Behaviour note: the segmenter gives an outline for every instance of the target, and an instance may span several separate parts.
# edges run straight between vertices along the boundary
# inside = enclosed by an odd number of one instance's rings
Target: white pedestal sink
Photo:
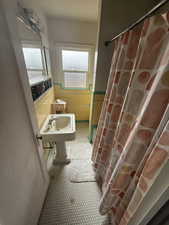
[[[71,161],[67,158],[65,141],[70,141],[75,139],[75,131],[76,133],[75,124],[75,115],[73,114],[50,114],[47,118],[42,127],[40,131],[40,133],[44,142],[50,142],[55,143],[57,151],[57,153],[56,157],[54,161],[55,164],[62,163],[66,164],[70,162]]]

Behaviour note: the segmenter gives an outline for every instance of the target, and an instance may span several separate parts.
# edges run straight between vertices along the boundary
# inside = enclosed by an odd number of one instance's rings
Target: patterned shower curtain
[[[157,15],[149,18],[132,30],[122,35],[119,39],[115,41],[115,46],[107,89],[98,126],[94,145],[92,158],[97,177],[102,189],[102,197],[100,205],[100,214],[111,214],[112,221],[118,225],[127,225],[135,213],[164,166],[168,162],[169,154],[169,12],[162,15]]]

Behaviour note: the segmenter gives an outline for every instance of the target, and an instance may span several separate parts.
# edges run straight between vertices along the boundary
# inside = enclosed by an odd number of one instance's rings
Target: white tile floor
[[[54,176],[51,182],[47,195],[45,203],[43,208],[39,222],[39,225],[104,225],[108,225],[107,217],[99,215],[98,209],[99,205],[100,195],[99,189],[96,182],[79,183],[70,183],[70,175],[73,170],[73,167],[78,165],[81,160],[90,160],[92,151],[92,147],[88,141],[88,123],[78,123],[77,126],[77,131],[76,140],[72,142],[67,142],[67,149],[68,155],[72,160],[70,164],[66,166],[62,167],[55,167],[52,172]]]

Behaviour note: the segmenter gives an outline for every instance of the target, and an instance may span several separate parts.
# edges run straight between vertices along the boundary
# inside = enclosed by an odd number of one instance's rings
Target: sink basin
[[[73,114],[49,114],[40,131],[40,133],[41,135],[43,140],[49,142],[63,142],[73,140],[75,139],[75,115]]]

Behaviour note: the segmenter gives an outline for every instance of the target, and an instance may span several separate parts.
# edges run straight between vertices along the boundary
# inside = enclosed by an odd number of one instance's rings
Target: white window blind
[[[64,82],[65,88],[85,88],[86,86],[86,73],[84,72],[64,72]]]
[[[86,88],[87,78],[89,67],[89,55],[88,51],[84,51],[66,50],[62,50],[62,68],[64,76],[64,84],[65,88]]]

